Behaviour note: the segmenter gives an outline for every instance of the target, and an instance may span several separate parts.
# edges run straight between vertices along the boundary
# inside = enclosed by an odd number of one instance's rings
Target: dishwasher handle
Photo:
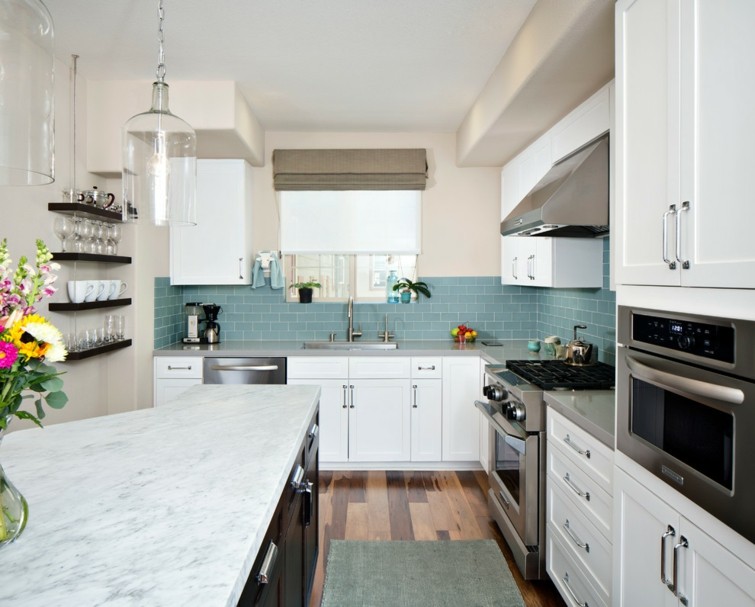
[[[278,365],[213,365],[210,367],[212,370],[223,371],[275,371],[279,369]]]

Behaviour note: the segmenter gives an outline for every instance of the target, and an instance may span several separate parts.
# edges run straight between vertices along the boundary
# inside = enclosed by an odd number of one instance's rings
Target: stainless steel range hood
[[[608,235],[609,175],[609,148],[608,135],[604,135],[554,165],[550,170],[501,223],[501,235],[591,237]]]

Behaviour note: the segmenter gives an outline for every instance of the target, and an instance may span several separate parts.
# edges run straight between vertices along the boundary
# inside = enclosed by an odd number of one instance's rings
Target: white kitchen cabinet
[[[411,452],[411,429],[410,392],[408,379],[383,379],[374,380],[366,379],[350,379],[351,400],[349,407],[349,460],[359,462],[378,462],[409,461]]]
[[[438,379],[412,379],[411,437],[411,461],[436,462],[441,461],[442,457],[442,381]]]
[[[736,554],[714,538],[620,468],[615,468],[616,505],[615,518],[616,532],[614,562],[615,593],[614,604],[618,607],[633,607],[638,605],[669,606],[688,605],[692,607],[735,605],[739,607],[755,606],[755,571],[752,566],[751,555]],[[673,585],[675,551],[678,567],[676,586]],[[664,584],[662,577],[669,581]]]
[[[351,462],[376,462],[409,461],[411,452],[410,358],[388,356],[384,357],[289,357],[287,363],[287,383],[292,384],[318,384],[322,389],[320,408],[320,459],[321,463],[336,464]]]
[[[502,284],[560,288],[601,288],[603,284],[602,257],[603,243],[598,239],[555,237],[531,237],[507,236],[502,238],[503,255],[502,262]]]
[[[321,389],[319,418],[320,436],[319,456],[321,462],[343,462],[348,461],[348,425],[349,421],[348,402],[348,378],[338,379],[305,379],[288,377],[287,383],[291,385],[319,385]]]
[[[501,284],[561,288],[602,288],[603,281],[602,240],[582,238],[501,236]],[[610,124],[610,86],[606,85],[565,117],[551,129],[503,167],[501,175],[501,219],[505,218],[548,172],[555,163],[609,130]]]
[[[235,159],[197,160],[197,226],[170,228],[170,276],[172,285],[242,285],[251,284],[252,246],[252,168],[246,161]]]
[[[293,385],[315,384],[321,386],[320,411],[320,446],[319,456],[322,463],[348,462],[349,420],[349,376],[349,357],[288,357],[287,362],[287,383]]]
[[[440,462],[442,457],[442,359],[438,357],[413,357],[411,361],[411,387],[412,391],[411,426],[411,461],[424,462]]]
[[[480,414],[473,402],[481,397],[480,358],[475,357],[443,357],[442,403],[442,461],[467,462],[479,462],[480,436]]]
[[[548,406],[547,413],[546,540],[548,545],[546,568],[565,601],[575,606],[580,603],[610,605],[612,593],[612,562],[613,450]]]
[[[616,282],[620,284],[755,288],[755,251],[750,230],[755,220],[755,206],[745,180],[755,162],[755,120],[750,103],[755,91],[755,71],[741,68],[755,53],[755,42],[750,26],[755,20],[755,4],[749,0],[620,0],[616,6],[616,114],[615,179],[616,211],[612,231],[622,236],[616,247]]]
[[[176,398],[189,387],[203,383],[203,357],[154,357],[153,362],[154,375],[153,386],[153,406],[158,407]]]

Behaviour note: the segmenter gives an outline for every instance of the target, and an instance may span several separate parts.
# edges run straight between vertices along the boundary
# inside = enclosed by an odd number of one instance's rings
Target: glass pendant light
[[[53,23],[49,12],[41,0],[0,0],[0,185],[42,185],[54,182],[54,86]]]
[[[125,124],[123,134],[123,221],[136,221],[140,212],[148,211],[153,225],[164,226],[196,225],[196,135],[191,126],[170,112],[168,104],[168,85],[165,81],[165,66],[163,25],[164,17],[163,1],[159,0],[158,5],[159,26],[158,31],[159,51],[156,80],[153,84],[152,105],[149,111],[134,116]]]

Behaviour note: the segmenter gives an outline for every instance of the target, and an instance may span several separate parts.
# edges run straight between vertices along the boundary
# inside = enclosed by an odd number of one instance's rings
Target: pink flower
[[[7,342],[0,341],[0,369],[10,368],[16,360],[18,355],[18,350],[15,345]]]

